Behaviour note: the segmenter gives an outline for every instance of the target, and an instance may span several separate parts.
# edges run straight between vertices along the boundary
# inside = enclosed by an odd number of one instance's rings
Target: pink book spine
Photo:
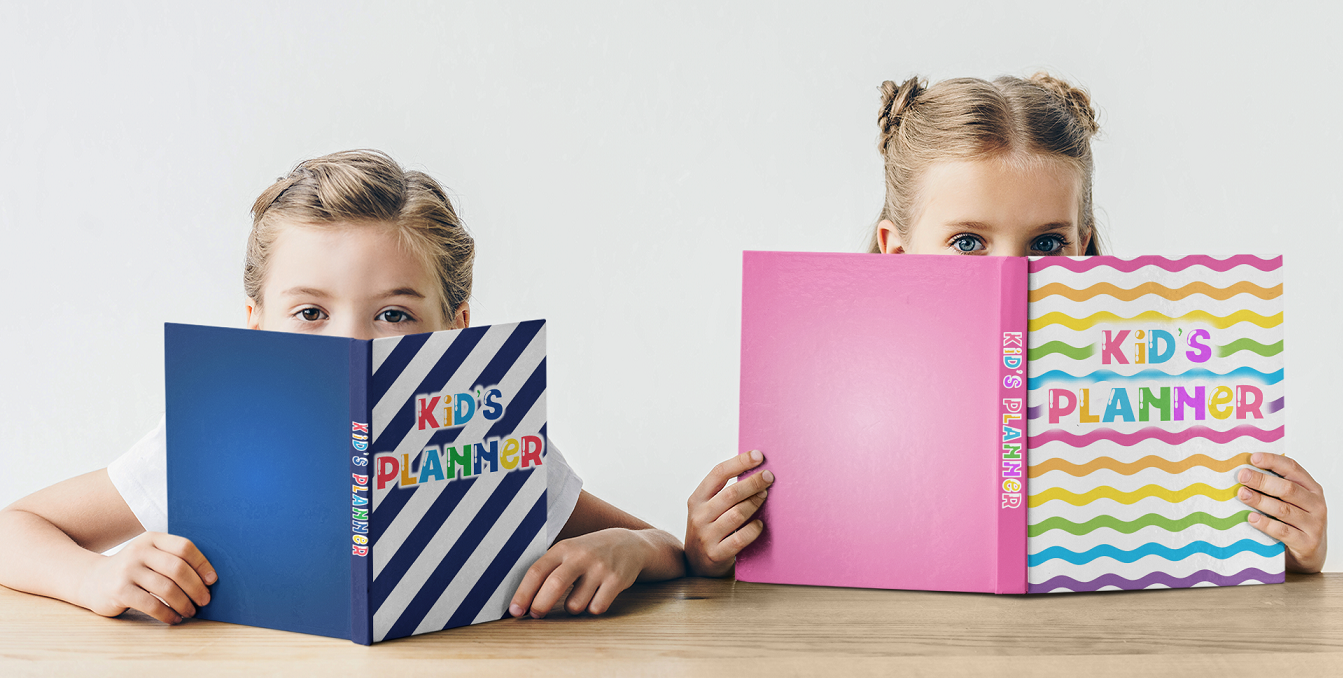
[[[1026,403],[1027,318],[1028,278],[1026,258],[1004,258],[1002,273],[1001,298],[1001,357],[999,373],[999,413],[1001,417],[1001,441],[998,453],[1000,464],[998,489],[1001,493],[998,514],[998,561],[996,594],[1027,593],[1026,548],[1027,526],[1026,516],[1027,470]]]

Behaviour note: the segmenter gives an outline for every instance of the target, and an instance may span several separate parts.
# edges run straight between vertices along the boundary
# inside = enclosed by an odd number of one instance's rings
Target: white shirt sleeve
[[[109,464],[107,472],[112,483],[146,531],[155,532],[164,532],[168,531],[166,472],[166,442],[165,421],[162,416],[157,426],[122,455]]]
[[[162,417],[157,426],[127,451],[111,463],[107,469],[110,480],[146,531],[164,532],[168,530],[166,472],[166,442],[165,421]],[[571,516],[582,489],[582,481],[568,464],[560,450],[549,439],[544,463],[547,467],[547,535],[552,544]]]
[[[552,441],[547,438],[547,450],[544,463],[547,468],[547,528],[549,540],[552,545],[572,514],[582,489],[582,481],[567,463],[562,454]]]

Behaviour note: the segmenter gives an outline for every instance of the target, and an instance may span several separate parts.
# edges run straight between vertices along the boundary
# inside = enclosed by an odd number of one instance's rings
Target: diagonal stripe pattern
[[[395,483],[374,489],[370,528],[373,577],[368,598],[374,642],[502,618],[511,594],[527,569],[547,549],[546,510],[547,468],[543,465],[509,470],[481,465],[478,474],[400,487]],[[373,352],[374,373],[370,385],[374,456],[408,460],[401,472],[415,479],[428,446],[469,446],[492,439],[544,434],[546,409],[545,322],[535,321],[375,340]],[[417,396],[475,392],[496,387],[503,393],[504,413],[493,422],[478,413],[458,428],[418,427]]]

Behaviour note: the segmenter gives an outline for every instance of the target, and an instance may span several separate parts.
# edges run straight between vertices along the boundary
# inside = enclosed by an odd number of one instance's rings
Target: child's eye
[[[389,309],[380,313],[376,318],[380,320],[391,323],[400,323],[413,321],[415,319],[405,311],[394,309]]]
[[[320,309],[312,307],[308,307],[300,310],[295,314],[303,320],[307,322],[314,322],[325,319],[326,315]]]
[[[1063,236],[1056,234],[1050,234],[1039,238],[1034,241],[1031,246],[1033,250],[1047,254],[1057,254],[1061,253],[1068,243]]]
[[[982,241],[976,236],[966,234],[962,234],[954,237],[950,243],[953,250],[959,253],[969,253],[985,249]]]

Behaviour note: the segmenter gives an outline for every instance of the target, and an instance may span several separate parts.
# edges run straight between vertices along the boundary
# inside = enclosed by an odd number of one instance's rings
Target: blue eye
[[[1052,234],[1036,239],[1032,245],[1032,249],[1045,254],[1056,254],[1061,253],[1068,243],[1062,236],[1056,234]]]
[[[378,319],[394,324],[412,321],[414,320],[407,312],[395,309],[388,309],[379,314]]]
[[[977,237],[964,234],[954,237],[951,243],[951,247],[956,251],[960,253],[968,253],[983,250],[984,246],[981,240]]]

